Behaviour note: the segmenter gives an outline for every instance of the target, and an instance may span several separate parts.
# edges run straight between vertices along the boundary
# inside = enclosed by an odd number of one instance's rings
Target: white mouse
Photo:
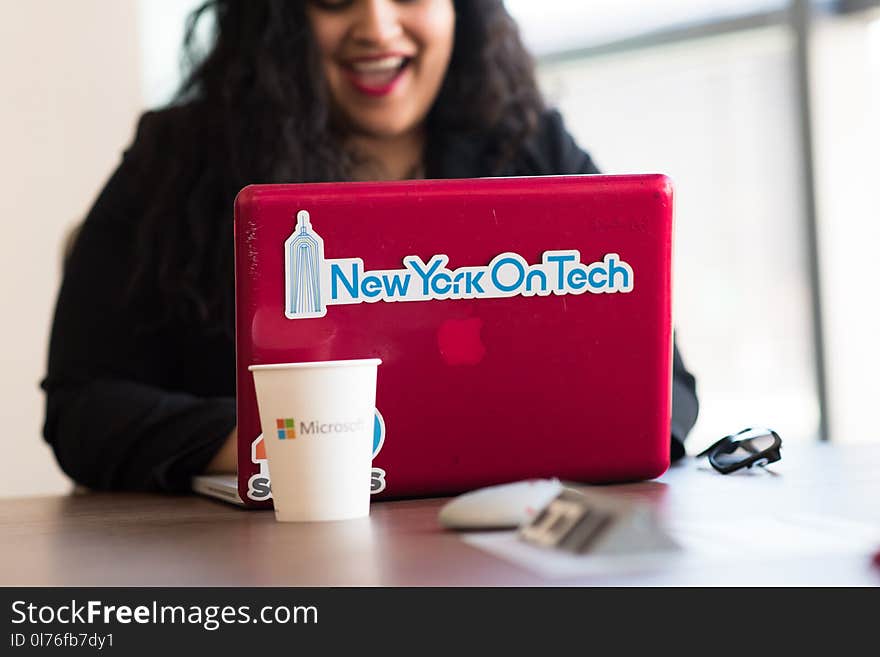
[[[559,480],[555,479],[536,479],[492,486],[480,489],[460,495],[443,506],[439,513],[439,522],[445,527],[455,529],[490,529],[517,528],[535,516],[562,492],[563,486]]]

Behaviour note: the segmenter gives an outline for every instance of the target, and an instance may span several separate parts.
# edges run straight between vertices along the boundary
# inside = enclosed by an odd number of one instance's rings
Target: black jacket
[[[139,185],[137,173],[149,124],[173,119],[172,112],[147,113],[140,122],[136,139],[88,214],[67,261],[52,331],[47,375],[42,385],[47,395],[44,435],[63,470],[76,481],[91,488],[187,491],[191,476],[201,473],[236,424],[234,341],[217,330],[169,325],[155,331],[137,330],[160,312],[161,297],[132,304],[125,293],[145,200],[154,191]],[[534,137],[525,145],[502,173],[509,175],[598,173],[590,157],[573,142],[557,112],[546,112]],[[477,135],[463,135],[429,146],[427,177],[460,178],[490,175],[491,154],[486,151],[488,142]],[[672,440],[673,459],[685,453],[682,442],[696,420],[698,406],[694,378],[686,371],[676,348],[674,363]]]

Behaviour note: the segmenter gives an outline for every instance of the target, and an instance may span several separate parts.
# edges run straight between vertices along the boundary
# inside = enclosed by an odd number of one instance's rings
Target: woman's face
[[[322,67],[332,101],[352,132],[377,137],[394,137],[411,131],[422,123],[437,95],[444,78],[453,47],[455,14],[452,0],[308,0],[307,14],[320,51]]]

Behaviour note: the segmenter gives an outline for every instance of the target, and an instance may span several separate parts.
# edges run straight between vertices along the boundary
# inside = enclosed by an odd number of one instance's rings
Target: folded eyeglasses
[[[744,468],[763,467],[781,459],[780,451],[782,443],[780,436],[774,431],[766,428],[747,428],[735,434],[725,436],[696,456],[699,457],[708,456],[710,463],[714,469],[723,474],[728,474]]]

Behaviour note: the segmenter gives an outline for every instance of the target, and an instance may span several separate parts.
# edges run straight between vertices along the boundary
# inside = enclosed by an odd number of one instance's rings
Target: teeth
[[[374,73],[391,71],[401,67],[405,58],[400,56],[390,56],[381,59],[356,62],[352,63],[352,67],[355,71],[363,73]]]

